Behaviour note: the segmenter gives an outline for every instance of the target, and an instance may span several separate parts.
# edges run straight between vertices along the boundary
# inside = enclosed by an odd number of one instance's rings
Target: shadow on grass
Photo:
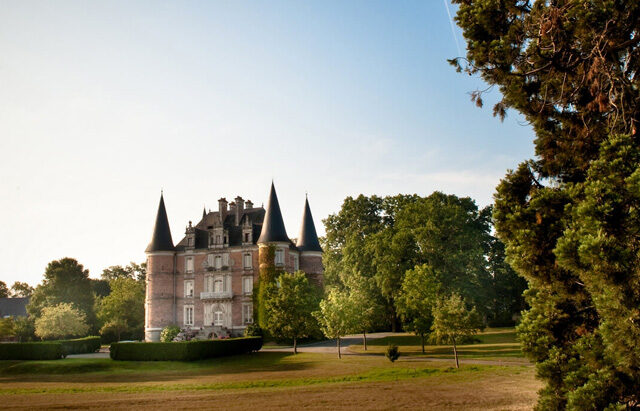
[[[261,372],[270,372],[274,373],[301,370],[311,367],[312,362],[289,353],[275,352],[260,352],[245,355],[217,358],[199,361],[188,362],[170,361],[116,361],[109,359],[66,359],[51,361],[0,361],[0,381],[7,382],[23,382],[30,381],[53,382],[143,382],[150,381],[159,382],[171,380],[189,379],[195,376],[212,376],[224,374],[235,374]]]

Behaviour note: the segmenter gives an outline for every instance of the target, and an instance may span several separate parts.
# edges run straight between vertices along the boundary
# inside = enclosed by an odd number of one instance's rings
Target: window
[[[243,277],[243,283],[242,281],[243,287],[243,293],[246,294],[252,294],[253,290],[253,277]]]
[[[243,312],[242,310],[243,316],[243,324],[252,324],[253,322],[253,308],[251,303],[247,303],[243,304]]]
[[[207,257],[207,263],[209,267],[214,267],[214,256],[213,254],[209,254]]]
[[[298,271],[299,269],[299,259],[298,255],[293,254],[293,261],[294,271]]]
[[[187,325],[192,326],[194,323],[194,310],[193,306],[185,306],[184,309],[184,325]]]
[[[214,288],[214,278],[211,276],[207,276],[205,279],[205,291],[208,292],[212,292]]]
[[[250,233],[244,233],[244,242],[246,243],[250,242],[249,235],[250,237]]]
[[[186,257],[186,272],[189,273],[193,273],[194,269],[193,257]]]
[[[194,295],[194,282],[193,280],[189,280],[184,282],[184,289],[185,297],[193,297]]]
[[[214,326],[222,326],[223,324],[223,315],[222,311],[217,311],[215,312],[214,313]]]
[[[224,290],[224,283],[222,275],[217,277],[215,277],[214,283],[214,287],[213,292],[218,293],[222,293]]]
[[[229,265],[229,255],[228,253],[224,253],[222,257],[222,266],[224,267],[228,267]]]
[[[216,235],[216,239],[215,244],[221,244],[221,237],[220,235]]]
[[[243,266],[245,269],[249,269],[252,268],[252,258],[251,254],[247,253],[248,254],[244,254],[243,259]]]
[[[277,249],[275,252],[275,265],[284,265],[284,250],[282,249]]]
[[[217,269],[221,269],[222,265],[222,260],[221,256],[215,256],[215,268]]]

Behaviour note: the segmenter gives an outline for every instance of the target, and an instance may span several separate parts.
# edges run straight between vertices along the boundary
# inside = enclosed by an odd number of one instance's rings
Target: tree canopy
[[[124,332],[139,338],[144,334],[144,314],[145,284],[131,277],[117,277],[109,281],[111,293],[98,301],[97,316],[101,323],[101,334],[111,333],[115,335],[118,342]]]
[[[39,337],[44,339],[49,338],[57,338],[55,339],[74,337],[81,337],[86,335],[89,329],[84,312],[76,308],[71,303],[61,303],[54,306],[47,306],[43,308],[41,314],[35,321],[35,334]]]
[[[538,376],[547,382],[539,396],[538,409],[611,409],[640,407],[640,375],[637,348],[640,344],[640,290],[637,254],[640,239],[636,217],[638,182],[638,121],[640,113],[640,87],[638,73],[640,66],[640,3],[636,1],[590,1],[454,0],[459,6],[456,19],[467,41],[467,57],[451,61],[461,70],[479,75],[490,85],[499,87],[502,96],[493,113],[503,117],[510,108],[523,114],[535,132],[536,158],[524,161],[504,178],[497,189],[494,216],[497,234],[505,244],[509,263],[530,283],[527,299],[531,307],[524,317],[519,329],[525,352],[537,363]],[[477,104],[482,104],[482,90],[471,94]]]

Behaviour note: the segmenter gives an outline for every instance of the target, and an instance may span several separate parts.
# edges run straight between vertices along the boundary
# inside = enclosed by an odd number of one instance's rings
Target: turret
[[[306,273],[309,279],[321,287],[323,282],[322,249],[319,242],[312,215],[309,205],[308,198],[306,198],[304,208],[301,227],[296,246],[300,253],[300,270]]]
[[[176,322],[175,297],[175,286],[174,282],[175,272],[175,252],[162,193],[161,196],[151,241],[146,249],[147,259],[147,278],[145,303],[146,307],[145,336],[146,341],[159,341],[161,332],[164,327]]]

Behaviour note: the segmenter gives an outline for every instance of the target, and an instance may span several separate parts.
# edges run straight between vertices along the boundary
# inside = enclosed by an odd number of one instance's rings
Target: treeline
[[[31,297],[27,308],[28,317],[21,317],[4,319],[0,332],[0,338],[14,337],[20,341],[30,341],[40,339],[54,339],[78,337],[100,334],[104,342],[115,341],[123,338],[132,339],[142,339],[144,335],[144,308],[146,265],[133,263],[126,266],[113,266],[103,270],[100,280],[89,278],[89,271],[74,259],[64,258],[48,263],[42,281],[35,289],[24,283],[16,283],[6,295],[14,297]],[[6,284],[0,283],[0,290],[6,289]]]
[[[475,307],[485,325],[498,326],[513,325],[525,305],[522,294],[527,285],[510,267],[505,261],[504,245],[491,234],[491,207],[479,209],[471,198],[435,192],[429,196],[403,195],[382,197],[361,195],[356,198],[346,197],[339,212],[325,219],[326,236],[323,241],[326,288],[338,290],[356,296],[365,311],[370,313],[365,331],[389,329],[396,331],[402,328],[422,334],[431,332],[433,310],[438,302],[456,295],[461,297],[468,309]]]

